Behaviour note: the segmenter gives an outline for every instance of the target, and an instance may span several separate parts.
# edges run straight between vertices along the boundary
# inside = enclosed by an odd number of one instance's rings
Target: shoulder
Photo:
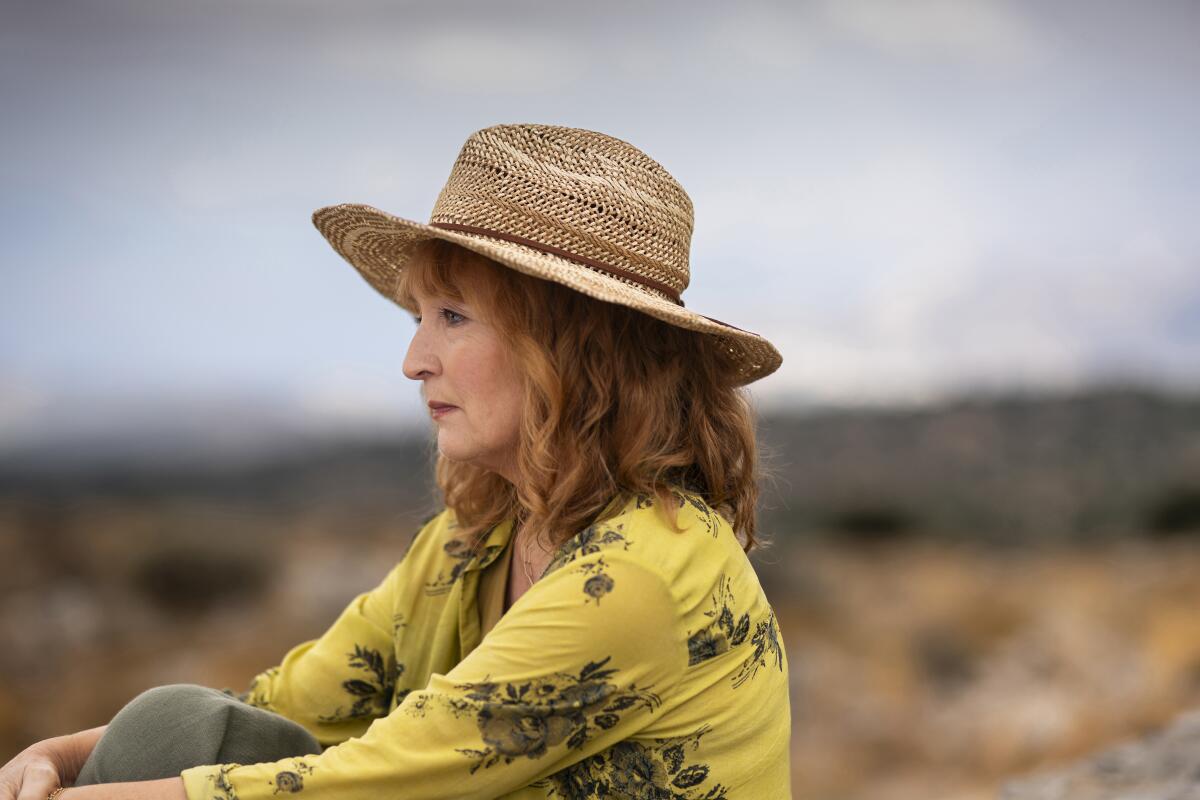
[[[710,681],[716,680],[735,690],[753,681],[764,691],[786,687],[787,664],[777,620],[755,570],[728,521],[705,502],[701,495],[678,489],[669,495],[678,520],[678,533],[663,514],[649,514],[657,508],[658,498],[642,498],[624,520],[630,539],[642,545],[631,545],[631,550],[640,549],[640,559],[655,564],[669,584],[681,610],[688,670]],[[776,679],[758,684],[755,677],[773,673]]]
[[[687,572],[716,573],[718,565],[744,553],[729,522],[712,508],[700,494],[672,487],[665,501],[657,496],[641,494],[635,496],[611,523],[621,525],[632,542],[631,549],[641,557],[658,565],[666,577],[676,581]]]
[[[607,630],[609,638],[634,640],[665,656],[701,679],[738,688],[768,665],[785,675],[785,661],[774,613],[754,569],[728,521],[707,504],[700,495],[677,489],[668,495],[669,507],[657,497],[635,496],[616,514],[582,530],[560,547],[543,576],[528,594],[557,609],[594,611],[589,631]],[[676,524],[672,526],[669,511],[674,511]]]
[[[700,495],[674,488],[665,504],[658,496],[639,494],[631,496],[616,514],[586,528],[561,545],[543,574],[547,575],[571,563],[596,554],[607,554],[609,558],[640,565],[647,573],[656,575],[670,587],[679,600],[688,601],[689,595],[706,592],[717,580],[726,562],[744,560],[744,555],[729,523],[707,504]]]

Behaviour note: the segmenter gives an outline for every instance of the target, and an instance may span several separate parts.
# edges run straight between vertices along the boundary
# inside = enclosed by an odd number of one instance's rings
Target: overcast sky
[[[81,426],[194,402],[248,402],[330,424],[413,419],[421,412],[400,364],[413,325],[332,251],[309,222],[312,209],[337,202],[361,202],[424,221],[467,134],[497,122],[542,122],[602,130],[637,145],[678,177],[696,206],[688,307],[763,334],[784,353],[782,370],[753,387],[762,403],[916,400],[979,386],[1067,386],[1120,376],[1200,384],[1200,3],[1183,1],[832,0],[784,3],[355,2],[162,0],[91,2],[2,0],[0,15],[0,444],[69,419]]]

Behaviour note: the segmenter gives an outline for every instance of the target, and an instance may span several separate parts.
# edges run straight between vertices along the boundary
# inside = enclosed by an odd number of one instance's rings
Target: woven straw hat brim
[[[313,223],[340,256],[350,263],[377,292],[398,305],[398,280],[414,246],[421,240],[433,238],[452,242],[524,274],[556,282],[599,300],[628,306],[673,325],[714,336],[740,366],[737,385],[745,385],[773,373],[782,364],[782,356],[771,343],[759,335],[697,313],[625,280],[599,272],[569,259],[506,240],[478,234],[447,230],[395,216],[365,204],[341,204],[320,208],[312,215]]]

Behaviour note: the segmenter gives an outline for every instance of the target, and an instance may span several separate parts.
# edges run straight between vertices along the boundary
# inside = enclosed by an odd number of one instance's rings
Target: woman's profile
[[[0,770],[0,800],[146,798],[254,800],[292,794],[313,798],[636,798],[682,800],[790,797],[788,666],[778,624],[747,555],[757,544],[755,517],[758,473],[753,411],[742,387],[777,370],[781,356],[765,338],[685,308],[692,226],[692,201],[666,170],[632,145],[601,133],[549,125],[499,125],[474,132],[466,141],[427,223],[412,222],[356,203],[322,208],[312,218],[321,235],[378,291],[413,315],[416,326],[402,365],[406,377],[418,382],[437,436],[436,478],[443,509],[420,527],[403,556],[376,587],[356,597],[320,638],[296,646],[238,697],[195,686],[158,687],[134,699],[108,726],[33,744]]]

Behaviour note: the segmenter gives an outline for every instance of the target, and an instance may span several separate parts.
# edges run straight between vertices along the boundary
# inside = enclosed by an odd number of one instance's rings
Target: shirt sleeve
[[[476,648],[446,675],[434,674],[425,688],[411,693],[391,714],[372,723],[364,734],[315,755],[253,765],[210,765],[183,771],[188,800],[259,800],[284,790],[326,800],[363,800],[381,798],[494,798],[531,784],[548,786],[547,776],[588,759],[603,759],[605,749],[642,731],[662,715],[664,693],[677,684],[686,665],[686,646],[671,589],[657,570],[622,551],[603,550],[578,557],[533,584]]]
[[[395,601],[397,586],[413,579],[410,561],[406,554],[377,587],[354,598],[321,637],[297,645],[288,651],[280,663],[255,676],[248,690],[238,697],[247,703],[279,714],[302,725],[325,747],[363,734],[373,720],[388,713],[400,669],[394,649]],[[428,522],[414,537],[414,543],[429,526]]]

